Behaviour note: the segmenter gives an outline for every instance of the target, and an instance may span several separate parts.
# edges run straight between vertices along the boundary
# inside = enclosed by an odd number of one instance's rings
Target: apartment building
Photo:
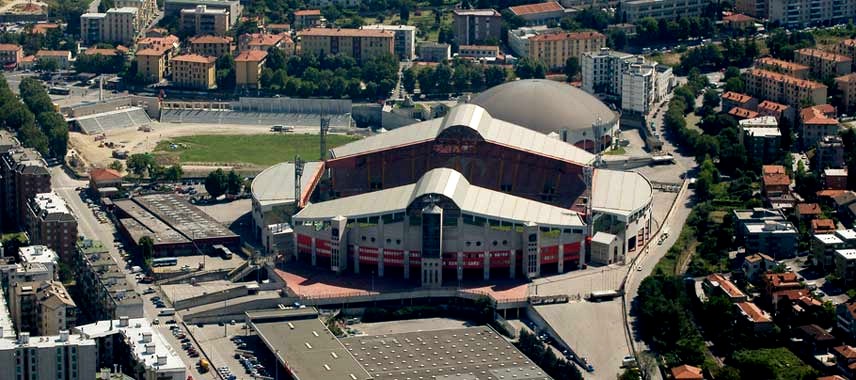
[[[12,231],[25,228],[28,201],[38,194],[49,192],[51,188],[51,177],[46,163],[38,152],[30,148],[23,148],[18,139],[8,131],[0,129],[0,211],[2,211],[1,226],[4,231]]]
[[[293,12],[294,18],[294,26],[295,30],[299,30],[307,28],[311,28],[320,27],[324,25],[325,21],[321,13],[320,9],[310,9],[306,10],[298,10]]]
[[[529,39],[537,35],[551,33],[557,33],[563,31],[559,28],[552,28],[542,25],[540,26],[527,26],[507,31],[507,35],[508,45],[517,57],[528,57],[529,53]]]
[[[222,36],[226,34],[231,28],[230,17],[227,10],[223,9],[210,9],[205,5],[198,5],[193,9],[182,9],[180,12],[180,28],[183,32],[194,35],[199,35],[208,34]]]
[[[224,10],[228,13],[229,21],[229,26],[236,25],[241,14],[242,10],[242,6],[238,0],[164,0],[164,17],[173,16],[180,18],[181,10],[194,9],[199,5],[203,5],[210,10],[219,9]]]
[[[260,50],[249,50],[240,52],[235,58],[236,84],[237,88],[259,88],[261,74],[268,52]]]
[[[483,44],[488,42],[499,43],[501,39],[501,29],[502,17],[499,12],[493,9],[457,9],[453,11],[453,29],[455,42],[459,45],[468,45]]]
[[[606,36],[597,32],[562,32],[537,35],[529,38],[529,52],[528,57],[541,61],[550,68],[555,68],[564,67],[567,59],[573,57],[581,59],[583,54],[587,52],[598,52],[606,46]]]
[[[400,60],[409,61],[413,60],[415,58],[416,46],[416,26],[400,25],[389,25],[375,24],[371,25],[363,26],[363,29],[380,30],[391,32],[394,34],[394,53],[398,56]]]
[[[856,281],[856,249],[842,249],[835,251],[834,258],[835,274],[844,281],[845,285],[852,284],[855,279]]]
[[[824,270],[835,270],[835,259],[836,251],[844,249],[851,249],[855,248],[853,236],[853,230],[837,230],[833,233],[827,234],[817,234],[813,235],[810,243],[811,259],[815,265],[819,266]]]
[[[795,120],[794,112],[794,108],[786,105],[767,100],[764,100],[758,104],[755,110],[762,116],[770,116],[774,117],[779,121],[786,119],[790,120],[791,122]]]
[[[643,57],[638,57],[621,75],[621,107],[623,112],[634,113],[640,115],[645,115],[650,111],[653,104],[656,92],[656,64],[652,63],[645,63]]]
[[[817,78],[826,78],[832,76],[841,76],[851,73],[852,60],[847,56],[836,54],[813,48],[798,49],[794,53],[794,58],[797,63],[809,66],[812,74]]]
[[[755,60],[754,67],[756,68],[779,73],[802,79],[808,79],[811,68],[806,65],[769,57],[763,57]]]
[[[138,8],[137,17],[142,27],[144,27],[157,16],[158,9],[157,0],[114,0],[113,3],[114,7],[119,8],[131,7]]]
[[[146,84],[159,83],[164,80],[167,67],[167,58],[168,52],[165,50],[160,50],[149,48],[138,50],[135,55],[135,59],[137,63],[137,71],[142,77]]]
[[[741,271],[748,280],[755,281],[763,274],[777,266],[776,262],[771,256],[756,253],[745,257],[741,267]]]
[[[27,230],[31,243],[47,246],[57,252],[63,262],[68,263],[72,262],[75,242],[77,238],[77,222],[64,200],[54,192],[36,194],[27,204]]]
[[[191,37],[189,40],[191,53],[206,56],[219,57],[231,54],[234,50],[231,37],[227,37],[210,35]]]
[[[470,58],[478,60],[483,59],[491,61],[496,60],[500,54],[499,47],[494,45],[460,45],[457,56],[463,58]]]
[[[736,11],[747,15],[752,17],[759,18],[767,18],[767,0],[735,0],[734,5]]]
[[[257,50],[266,51],[272,48],[278,48],[287,56],[295,55],[295,45],[288,33],[270,34],[272,33],[253,33],[249,34],[243,34],[238,37],[239,51]]]
[[[680,17],[693,17],[700,16],[709,4],[709,0],[632,0],[621,2],[620,8],[621,22],[634,23],[639,20],[648,17],[652,17],[656,19],[662,19],[673,20]]]
[[[825,189],[838,190],[847,190],[848,170],[845,168],[824,168],[822,176],[823,185],[825,186]]]
[[[565,9],[557,1],[549,1],[547,2],[514,6],[508,8],[509,12],[524,21],[526,25],[532,26],[537,25],[546,25],[552,23],[558,24],[561,19],[565,14]]]
[[[807,102],[811,104],[825,104],[827,95],[827,87],[821,83],[797,78],[787,75],[765,70],[752,68],[743,73],[742,77],[746,89],[746,93],[753,96],[767,99],[794,107],[801,107]]]
[[[71,67],[72,62],[71,52],[64,50],[38,50],[35,55],[35,62],[41,62],[52,61],[56,63],[58,69],[67,69]]]
[[[420,42],[418,45],[418,56],[420,61],[431,62],[441,62],[451,58],[451,45],[444,43]]]
[[[843,141],[840,136],[834,135],[827,136],[823,136],[817,143],[814,156],[812,163],[816,169],[835,168],[840,168],[845,166],[846,160],[845,162]],[[846,189],[846,186],[842,186],[841,189]],[[834,188],[836,187],[831,187],[827,184],[828,188]]]
[[[78,309],[62,283],[58,281],[43,281],[39,282],[20,282],[10,287],[9,303],[11,316],[19,332],[27,332],[33,335],[57,335],[61,331],[70,329],[74,327],[77,319]]]
[[[855,109],[856,111],[856,73],[851,73],[846,75],[840,76],[834,79],[837,87],[841,94],[841,100],[845,108],[843,111],[851,115]]]
[[[848,338],[852,339],[856,339],[856,301],[847,301],[849,302],[842,303],[836,306],[836,326],[846,333]]]
[[[608,48],[601,48],[600,50],[584,53],[580,61],[582,82],[582,89],[592,94],[601,94],[618,97],[621,95],[622,88],[621,84],[622,74],[636,59],[635,55],[611,50]]]
[[[837,118],[836,108],[828,104],[822,104],[820,105],[803,108],[800,113],[799,133],[804,147],[808,149],[812,147],[825,136],[832,136],[837,135],[840,128]]]
[[[23,50],[21,46],[16,44],[0,44],[0,62],[3,66],[12,68],[16,67],[23,57]]]
[[[388,54],[394,55],[394,33],[381,30],[347,29],[332,29],[314,28],[297,32],[300,39],[300,49],[302,54],[322,55],[327,54],[340,54],[352,57],[359,63]]]
[[[775,325],[774,324],[771,315],[767,312],[759,308],[755,303],[749,302],[739,302],[734,304],[738,315],[737,322],[739,324],[744,324],[749,326],[754,333],[761,333],[771,331]]]
[[[769,164],[779,159],[781,150],[781,135],[776,118],[772,116],[762,116],[757,118],[740,120],[739,125],[740,132],[739,137],[740,142],[746,149],[748,157],[758,160],[764,164]]]
[[[97,319],[117,319],[122,316],[133,318],[143,318],[143,301],[133,285],[128,283],[122,267],[109,254],[109,249],[100,242],[95,240],[84,239],[78,241],[76,246],[77,252],[78,284],[84,291],[80,293],[84,296],[77,300],[82,308],[89,310]]]
[[[836,44],[833,50],[835,53],[849,57],[851,61],[856,62],[856,39],[845,39]]]
[[[797,249],[797,244],[799,237],[799,233],[792,223],[784,221],[766,221],[759,223],[747,223],[743,224],[743,234],[745,237],[746,252],[762,253],[772,257],[776,260],[795,256]]]
[[[55,273],[59,257],[57,253],[49,247],[42,245],[29,245],[31,246],[21,247],[18,250],[18,255],[20,262],[23,266],[38,265],[44,265],[51,273]],[[52,281],[55,278],[51,278]]]
[[[767,0],[767,17],[769,21],[790,28],[803,27],[818,24],[831,24],[846,23],[856,17],[856,3],[851,1],[835,0]]]
[[[207,90],[216,88],[216,78],[215,74],[216,70],[215,63],[217,58],[191,54],[178,55],[171,60],[172,78],[172,85],[179,87]]]
[[[91,45],[101,42],[112,43],[118,43],[129,45],[134,42],[139,32],[144,26],[145,20],[138,16],[140,9],[133,7],[125,7],[121,8],[112,8],[103,13],[85,13],[80,16],[81,30],[81,34],[84,44]]]
[[[97,368],[97,351],[96,342],[92,339],[75,334],[71,334],[67,331],[61,331],[59,335],[47,336],[35,336],[31,337],[29,333],[23,332],[15,339],[0,339],[0,364],[0,378],[13,380],[51,379],[56,380],[74,380],[95,379]]]
[[[746,94],[729,91],[722,93],[721,97],[722,111],[726,113],[737,107],[750,110],[755,109],[758,104],[758,99]]]

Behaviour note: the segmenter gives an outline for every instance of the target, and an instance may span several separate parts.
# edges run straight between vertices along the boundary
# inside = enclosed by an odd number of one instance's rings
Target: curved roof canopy
[[[653,196],[653,188],[650,182],[639,173],[601,169],[595,169],[593,177],[592,186],[593,190],[592,199],[592,210],[598,212],[627,217],[649,205]]]
[[[614,124],[619,115],[597,98],[576,87],[564,83],[543,79],[531,79],[508,82],[491,88],[479,94],[470,101],[484,108],[497,118],[513,123],[544,134],[563,130],[576,131],[592,131],[592,124]]]
[[[547,204],[472,185],[466,179],[461,173],[449,168],[437,168],[427,172],[416,183],[378,191],[336,199],[309,205],[294,216],[294,221],[324,221],[340,215],[349,218],[357,218],[375,216],[405,211],[412,202],[426,195],[438,195],[448,198],[466,214],[523,224],[529,222],[544,226],[564,227],[573,226],[583,226],[584,222],[576,212]]]

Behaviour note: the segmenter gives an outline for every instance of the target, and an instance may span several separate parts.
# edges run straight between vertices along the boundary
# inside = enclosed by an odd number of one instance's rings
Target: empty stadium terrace
[[[351,102],[346,100],[302,99],[280,98],[241,98],[237,101],[231,102],[186,102],[182,101],[162,102],[160,122],[184,123],[255,125],[280,125],[304,127],[318,127],[322,117],[329,119],[331,128],[346,128],[352,126],[351,111]]]
[[[122,108],[112,111],[84,116],[69,120],[74,122],[81,132],[90,135],[95,135],[104,133],[111,130],[115,130],[133,127],[137,127],[149,125],[152,121],[149,117],[145,110],[139,107],[129,107],[127,108]]]

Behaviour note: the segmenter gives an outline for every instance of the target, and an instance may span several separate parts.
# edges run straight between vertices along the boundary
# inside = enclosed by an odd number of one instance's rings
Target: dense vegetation
[[[18,132],[19,137],[24,145],[33,147],[46,157],[51,157],[63,160],[67,152],[68,134],[68,126],[63,117],[58,113],[43,84],[35,78],[29,77],[21,81],[19,88],[21,96],[26,108],[21,107],[20,103],[13,97],[7,100],[4,110],[8,106],[13,115],[4,113],[4,117],[13,117],[14,122],[6,124],[15,128],[15,122],[20,122]]]
[[[480,91],[505,82],[507,75],[506,70],[500,66],[479,64],[463,60],[458,60],[452,65],[445,63],[432,67],[427,66],[416,69],[412,68],[404,71],[402,81],[406,90],[412,93],[417,82],[420,90],[424,94],[460,92],[469,91]]]
[[[341,55],[326,55],[319,57],[310,54],[287,57],[278,49],[271,49],[261,76],[262,87],[276,93],[280,93],[288,96],[305,97],[314,96],[341,98],[345,97],[356,98],[384,98],[389,96],[397,81],[398,65],[397,59],[390,55],[373,58],[361,63],[356,62],[353,58]]]

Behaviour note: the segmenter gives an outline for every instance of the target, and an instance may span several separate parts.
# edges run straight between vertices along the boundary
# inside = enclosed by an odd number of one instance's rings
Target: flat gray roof
[[[237,237],[237,235],[195,206],[173,194],[154,194],[132,198],[133,200],[147,211],[177,231],[186,238],[195,240],[200,239],[230,237]]]
[[[485,326],[467,328],[342,338],[342,342],[347,349],[375,380],[429,379],[446,380],[518,380],[551,379],[547,374],[512,345],[493,330]]]
[[[187,243],[191,242],[166,223],[132,200],[119,200],[114,202],[114,205],[125,213],[129,215],[129,218],[121,218],[120,222],[128,232],[134,241],[138,242],[141,237],[146,236],[150,236],[154,241],[155,245],[164,244],[174,244]]]
[[[295,380],[368,380],[373,379],[318,318],[316,309],[297,309],[295,310],[275,310],[246,312],[251,324],[267,347],[291,372]]]

